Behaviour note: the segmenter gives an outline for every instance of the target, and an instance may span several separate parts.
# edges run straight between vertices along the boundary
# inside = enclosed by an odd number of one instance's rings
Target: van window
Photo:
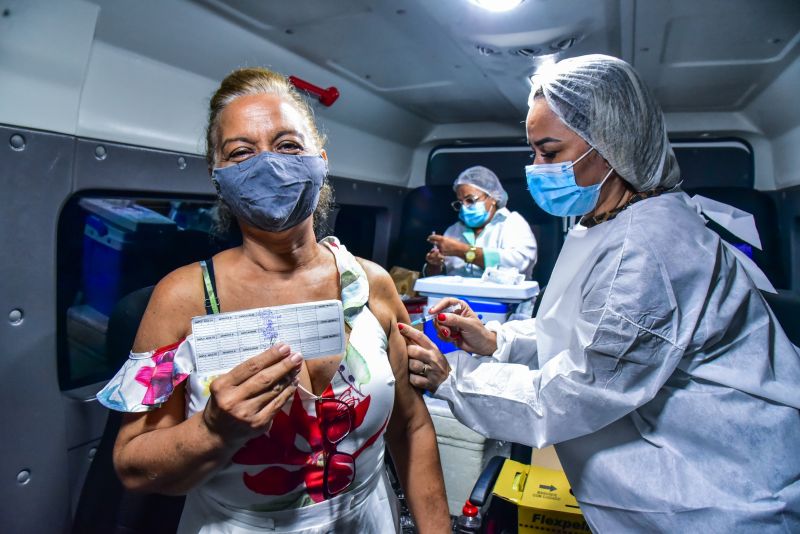
[[[124,360],[119,354],[109,355],[106,350],[108,321],[118,301],[132,291],[152,285],[175,268],[209,257],[221,250],[235,244],[236,237],[213,235],[215,207],[214,200],[193,198],[153,198],[109,196],[77,195],[66,204],[59,219],[57,261],[58,366],[61,390],[66,390],[105,380],[111,377]]]
[[[465,145],[435,147],[430,154],[426,174],[427,196],[434,198],[437,206],[444,209],[454,197],[451,187],[454,180],[465,169],[475,165],[482,165],[492,170],[501,181],[509,196],[508,209],[519,212],[528,222],[537,240],[538,250],[538,260],[532,277],[542,285],[546,285],[563,243],[566,221],[545,213],[534,203],[527,190],[524,167],[531,163],[531,148],[523,144],[485,146]],[[754,163],[752,150],[746,142],[738,139],[714,139],[671,139],[675,154],[681,169],[684,189],[694,191],[720,187],[732,193],[743,188],[752,189],[754,182]],[[437,228],[431,220],[439,214],[416,214],[426,219],[421,223],[424,228]],[[416,253],[415,257],[420,265],[425,253],[421,250]],[[449,214],[453,223],[456,219],[455,214]]]
[[[681,170],[684,188],[713,187],[739,187],[752,188],[754,184],[754,163],[753,152],[749,144],[738,138],[712,140],[700,139],[670,139]],[[447,146],[435,148],[430,154],[426,179],[426,185],[450,185],[463,170],[475,165],[482,165],[494,171],[502,182],[512,181],[525,182],[525,166],[531,164],[531,149],[525,145],[509,145],[505,146]]]
[[[428,187],[430,196],[434,196],[438,211],[435,216],[448,218],[452,225],[457,219],[457,214],[450,209],[449,204],[455,197],[452,187],[453,182],[460,172],[469,167],[476,165],[482,165],[492,170],[501,181],[508,195],[507,207],[510,211],[519,213],[529,224],[537,242],[537,262],[531,277],[544,287],[547,283],[562,245],[565,229],[564,220],[546,213],[537,206],[529,195],[524,174],[524,167],[530,164],[532,151],[527,145],[495,146],[443,147],[435,149],[430,155],[428,169]],[[422,227],[436,229],[437,225],[426,223]]]
[[[526,145],[508,145],[504,146],[484,146],[438,147],[431,152],[427,168],[426,185],[451,185],[457,177],[463,170],[476,165],[480,165],[491,169],[502,182],[517,180],[522,182],[526,181],[524,167],[531,164],[531,149]]]
[[[672,145],[681,170],[682,184],[683,189],[691,189],[703,187],[725,187],[754,188],[754,163],[753,152],[749,144],[739,139],[721,140],[677,140],[672,140]]]
[[[387,208],[381,207],[345,204],[335,206],[334,212],[334,233],[354,256],[369,259],[374,259],[376,233],[376,228],[386,228],[389,213]]]

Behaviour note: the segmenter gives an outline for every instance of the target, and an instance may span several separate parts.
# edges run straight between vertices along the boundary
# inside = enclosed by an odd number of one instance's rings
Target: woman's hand
[[[452,238],[436,234],[432,234],[426,239],[437,248],[443,256],[457,256],[463,258],[465,253],[469,250],[470,246],[466,243],[457,239]]]
[[[438,387],[449,375],[450,367],[447,361],[436,346],[425,334],[406,324],[398,323],[398,329],[405,339],[407,344],[409,375],[409,381],[416,388],[435,392]]]
[[[452,297],[448,297],[438,302],[430,308],[429,314],[437,315],[434,323],[439,337],[446,341],[453,343],[460,349],[480,355],[491,355],[497,350],[496,333],[486,329],[480,319],[471,309],[466,302]],[[443,313],[441,311],[451,306],[457,307],[457,313]]]
[[[227,373],[214,380],[210,386],[210,397],[202,415],[203,421],[210,432],[219,436],[227,443],[242,443],[267,431],[275,415],[295,392],[297,381],[296,377],[301,367],[303,359],[299,353],[291,353],[289,345],[277,344],[264,352],[243,362]]]

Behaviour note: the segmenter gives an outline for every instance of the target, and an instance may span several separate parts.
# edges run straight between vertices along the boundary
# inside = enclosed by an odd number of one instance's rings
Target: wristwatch
[[[470,246],[468,250],[465,253],[465,261],[468,263],[473,263],[476,258],[476,247],[474,246]]]

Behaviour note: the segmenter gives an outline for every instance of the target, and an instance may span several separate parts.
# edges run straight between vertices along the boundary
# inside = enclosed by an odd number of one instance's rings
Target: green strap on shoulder
[[[213,313],[215,314],[219,313],[219,304],[211,279],[206,261],[200,261],[207,298],[207,303]]]

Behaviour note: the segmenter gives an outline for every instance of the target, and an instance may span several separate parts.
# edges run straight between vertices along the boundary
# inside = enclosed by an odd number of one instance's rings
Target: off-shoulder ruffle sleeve
[[[129,358],[117,373],[97,395],[97,399],[104,407],[123,412],[145,412],[157,408],[169,398],[175,387],[185,380],[194,370],[193,340],[191,336],[178,342],[147,353],[130,353]]]

